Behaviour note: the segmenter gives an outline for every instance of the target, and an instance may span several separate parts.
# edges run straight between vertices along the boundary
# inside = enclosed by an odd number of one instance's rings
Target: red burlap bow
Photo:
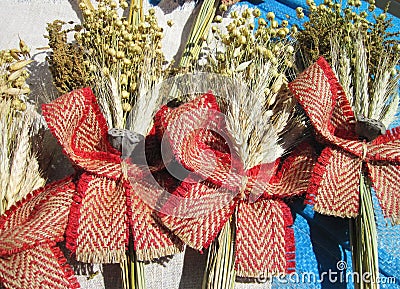
[[[228,147],[228,143],[210,130],[217,130],[221,135],[226,133],[224,120],[218,117],[220,113],[215,97],[211,94],[206,94],[175,109],[168,109],[162,122],[173,153],[182,165],[191,172],[172,195],[187,199],[198,201],[199,206],[187,208],[185,202],[172,204],[166,203],[165,207],[169,214],[162,217],[163,223],[187,244],[196,249],[207,248],[216,237],[224,225],[236,210],[236,235],[235,246],[237,275],[247,277],[256,277],[284,273],[294,269],[294,236],[291,228],[292,222],[291,212],[284,199],[305,192],[313,160],[311,150],[304,146],[278,167],[279,161],[273,164],[262,164],[245,171],[240,160]],[[215,201],[206,203],[201,198]],[[213,154],[202,154],[209,150]],[[182,212],[187,212],[188,216],[183,216]]]
[[[400,128],[396,128],[368,143],[359,141],[355,131],[355,116],[342,88],[329,65],[324,59],[320,58],[317,62],[306,70],[293,82],[289,86],[309,117],[316,132],[326,145],[321,154],[313,171],[310,185],[308,190],[315,205],[315,210],[321,213],[344,217],[354,217],[358,215],[359,209],[359,190],[360,176],[363,168],[367,170],[383,210],[385,216],[391,218],[394,223],[400,223]]]
[[[63,241],[66,234],[67,247],[79,261],[93,263],[116,263],[124,260],[130,231],[133,235],[135,249],[139,260],[147,260],[175,253],[183,249],[181,242],[171,238],[170,233],[163,227],[151,208],[142,201],[124,176],[119,152],[112,148],[107,139],[107,130],[106,122],[96,102],[95,96],[88,87],[65,95],[42,107],[48,126],[63,148],[64,152],[77,168],[78,173],[71,179],[49,185],[46,189],[35,192],[30,197],[9,210],[0,220],[0,280],[6,288],[44,288],[42,284],[50,284],[45,288],[75,288],[79,286],[55,242]]]

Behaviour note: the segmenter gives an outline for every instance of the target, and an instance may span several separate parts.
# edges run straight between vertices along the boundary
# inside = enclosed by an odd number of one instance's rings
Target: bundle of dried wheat
[[[26,96],[30,91],[29,86],[25,83],[29,75],[25,67],[32,61],[25,58],[29,53],[29,49],[23,41],[20,41],[20,50],[15,49],[0,51],[0,145],[1,149],[0,166],[0,215],[32,191],[44,185],[45,182],[41,175],[37,158],[32,146],[33,136],[37,133],[38,119],[38,115],[34,106],[26,103]]]

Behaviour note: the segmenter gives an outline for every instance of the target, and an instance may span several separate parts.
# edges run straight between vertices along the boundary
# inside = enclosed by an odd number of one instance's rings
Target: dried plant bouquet
[[[400,43],[398,39],[400,32],[391,33],[387,31],[392,24],[385,11],[377,16],[374,12],[376,7],[374,0],[368,2],[368,10],[361,9],[361,0],[349,1],[347,7],[329,0],[318,6],[311,0],[306,2],[310,10],[309,21],[304,23],[304,29],[296,34],[297,43],[300,49],[302,63],[305,67],[322,55],[327,59],[335,72],[356,117],[355,131],[364,142],[371,142],[380,135],[384,134],[397,115],[399,102],[399,85],[400,75],[398,68],[400,61]],[[379,275],[377,233],[372,196],[372,186],[366,171],[362,172],[359,188],[360,196],[360,207],[358,216],[350,221],[350,229],[351,235],[354,271],[362,275],[366,272],[371,273],[372,279],[376,281]],[[356,284],[356,288],[378,288],[375,282],[366,282],[362,280]]]
[[[44,185],[45,181],[42,177],[39,167],[38,159],[33,147],[34,135],[37,133],[40,126],[39,121],[39,116],[34,105],[28,103],[27,95],[31,92],[25,80],[30,76],[25,67],[33,61],[28,59],[29,49],[23,41],[20,41],[20,49],[0,50],[0,144],[1,148],[0,169],[0,174],[1,178],[0,185],[0,216],[14,204],[22,199],[34,190]]]
[[[11,277],[22,254],[41,254],[47,249],[45,266],[51,266],[72,289],[79,285],[57,244],[65,238],[66,248],[86,261],[121,262],[123,288],[145,289],[144,261],[183,251],[183,243],[197,250],[209,249],[202,285],[204,289],[233,289],[237,277],[253,278],[278,276],[295,270],[295,247],[292,215],[287,202],[294,197],[309,198],[319,213],[352,218],[350,227],[354,270],[363,276],[368,271],[373,279],[379,276],[376,226],[372,198],[372,186],[375,180],[369,180],[375,167],[384,168],[390,180],[400,178],[398,147],[400,130],[386,131],[397,115],[399,103],[400,32],[388,33],[391,22],[385,12],[374,16],[375,1],[369,1],[368,10],[361,9],[361,0],[349,0],[347,5],[329,0],[318,6],[311,0],[307,0],[309,20],[302,27],[290,26],[289,19],[278,22],[273,11],[262,17],[259,9],[230,10],[230,1],[205,0],[200,8],[182,55],[176,66],[166,61],[161,43],[165,29],[159,26],[154,7],[145,11],[143,1],[81,0],[82,23],[55,21],[47,26],[50,53],[47,58],[55,87],[63,96],[43,108],[43,114],[56,137],[78,169],[77,174],[40,191],[30,200],[8,211],[11,206],[45,183],[33,147],[33,138],[40,126],[35,106],[28,102],[27,67],[31,62],[27,45],[21,40],[20,48],[0,51],[0,177],[0,233],[10,250],[0,249],[0,263],[10,267],[0,269],[0,278],[7,286],[16,280]],[[18,209],[29,207],[41,194],[49,194],[60,204],[65,204],[43,235],[39,228],[32,238],[37,246],[13,244],[7,238],[26,233],[25,222],[18,222]],[[333,200],[316,195],[331,161],[337,155],[342,157],[336,164],[340,168],[345,160],[351,159],[358,165],[355,197],[337,196]],[[188,209],[175,200],[195,202],[195,210],[203,211],[202,197],[226,201],[199,215],[177,215],[165,213]],[[394,224],[399,222],[398,202],[377,191],[379,202],[394,204],[382,209],[390,215]],[[184,172],[182,180],[167,170],[175,165]],[[343,210],[324,208],[330,201],[340,203]],[[359,282],[357,288],[379,288],[373,283]],[[34,270],[52,273],[36,261]],[[303,8],[296,8],[298,18],[306,17]],[[146,201],[147,197],[156,197],[155,208]],[[115,232],[115,239],[104,238],[105,232]],[[28,210],[33,224],[42,222]],[[134,155],[144,146],[143,155]],[[337,179],[328,175],[329,184]],[[52,211],[56,207],[44,201]],[[316,160],[315,154],[321,150],[320,158]]]

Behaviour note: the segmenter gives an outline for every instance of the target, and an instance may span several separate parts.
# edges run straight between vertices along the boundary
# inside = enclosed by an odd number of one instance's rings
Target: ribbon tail
[[[24,289],[28,288],[35,289],[45,288],[60,289],[75,289],[80,287],[72,269],[67,262],[60,249],[53,244],[44,244],[31,249],[25,250],[15,254],[7,258],[0,258],[0,281],[6,289]]]
[[[395,225],[400,224],[400,165],[384,164],[383,165],[377,164],[368,164],[369,175],[372,181],[373,186],[376,191],[376,195],[382,208],[384,216],[391,219],[392,224]]]
[[[33,248],[41,244],[52,242],[61,242],[64,238],[64,233],[67,226],[69,212],[76,187],[70,178],[58,182],[33,192],[25,199],[18,203],[5,213],[0,219],[0,258],[4,256],[11,256],[19,252]]]
[[[239,205],[237,217],[236,242],[236,270],[238,276],[254,278],[263,277],[270,277],[274,275],[284,274],[295,271],[295,246],[293,229],[291,228],[293,221],[290,210],[284,202],[280,200],[263,199],[254,203],[242,202]]]
[[[140,186],[139,184],[135,184],[132,190],[127,191],[133,191],[129,198],[130,202],[128,206],[130,209],[130,226],[131,226],[134,243],[134,248],[138,259],[144,261],[175,254],[183,251],[183,243],[175,236],[162,224],[157,212],[143,201],[139,195],[135,192],[139,190],[144,193],[148,190],[152,190],[152,188],[148,186]]]
[[[359,189],[360,175],[362,167],[362,162],[357,158],[337,148],[327,147],[322,152],[317,163],[314,167],[310,184],[308,190],[310,203],[314,203],[314,210],[323,214],[341,217],[357,217],[359,210]]]
[[[78,198],[74,198],[80,202],[74,204],[71,210],[69,225],[67,231],[67,244],[69,249],[76,254],[76,260],[89,263],[117,263],[122,262],[125,258],[126,245],[128,241],[128,223],[126,211],[126,201],[123,186],[115,181],[108,178],[87,174],[83,174],[78,183]]]
[[[376,161],[385,161],[393,163],[400,163],[400,127],[397,127],[391,130],[387,130],[385,134],[378,137],[368,145],[368,149],[367,158]]]

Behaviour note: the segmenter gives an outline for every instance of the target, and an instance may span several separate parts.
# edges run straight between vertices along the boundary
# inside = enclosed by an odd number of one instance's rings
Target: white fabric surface
[[[0,0],[0,24],[1,30],[0,49],[17,48],[20,36],[31,48],[31,55],[36,61],[30,68],[32,75],[28,82],[31,86],[33,96],[41,101],[46,101],[51,98],[47,94],[52,93],[51,76],[45,61],[46,50],[39,49],[47,46],[47,40],[42,36],[46,34],[46,24],[57,19],[65,21],[79,21],[79,14],[77,7],[77,0]],[[176,255],[166,263],[150,263],[145,266],[146,281],[147,289],[200,289],[206,255],[202,255],[192,250],[187,250],[187,252]],[[189,32],[192,20],[191,13],[194,7],[194,2],[185,4],[183,9],[179,7],[172,12],[166,15],[158,7],[156,13],[159,19],[159,25],[167,28],[166,21],[173,18],[174,24],[171,28],[165,29],[165,36],[163,44],[167,59],[172,59],[180,47],[179,43],[182,37],[182,31]],[[103,266],[95,265],[89,270],[83,270],[77,275],[82,288],[91,289],[120,289],[119,265],[109,265]],[[66,159],[62,155],[59,148],[53,148],[56,144],[54,140],[47,143],[46,151],[56,152],[54,160],[48,175],[51,180],[59,179],[71,172],[71,168]],[[253,289],[270,288],[270,283],[258,284],[247,284],[237,283],[235,289]],[[90,278],[90,272],[97,273]]]

